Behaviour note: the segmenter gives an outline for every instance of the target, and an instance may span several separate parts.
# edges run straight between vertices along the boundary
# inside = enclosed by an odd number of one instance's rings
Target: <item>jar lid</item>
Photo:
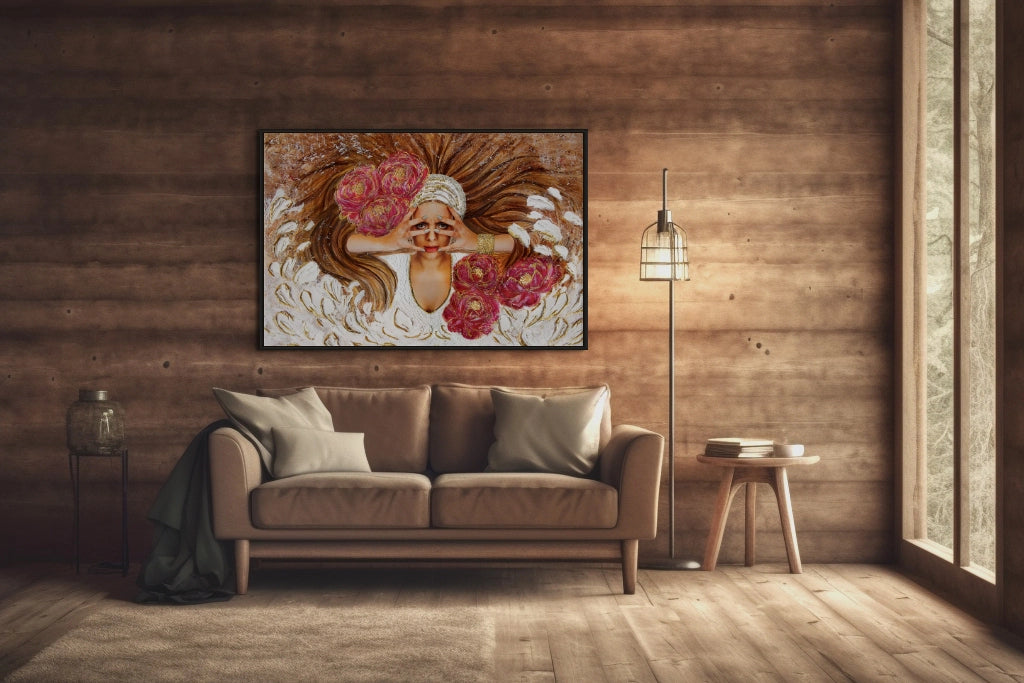
[[[105,401],[109,399],[109,392],[105,390],[99,390],[79,389],[79,400],[84,401]]]

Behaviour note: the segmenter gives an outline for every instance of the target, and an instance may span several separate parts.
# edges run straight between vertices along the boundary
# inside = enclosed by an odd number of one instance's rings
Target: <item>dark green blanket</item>
[[[211,515],[208,437],[214,429],[232,425],[226,419],[211,424],[197,434],[184,452],[161,489],[147,516],[156,526],[153,548],[144,562],[137,580],[140,591],[136,601],[190,604],[230,599],[234,595],[233,558],[230,543],[217,540],[214,536]]]

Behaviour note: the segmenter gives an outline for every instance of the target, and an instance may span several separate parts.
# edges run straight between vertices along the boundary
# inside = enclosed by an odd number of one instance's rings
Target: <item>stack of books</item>
[[[737,457],[746,458],[771,457],[773,453],[773,441],[769,439],[732,437],[708,438],[704,455],[715,457]]]

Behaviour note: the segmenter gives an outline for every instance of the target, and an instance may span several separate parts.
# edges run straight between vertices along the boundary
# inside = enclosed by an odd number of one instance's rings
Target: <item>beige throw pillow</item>
[[[273,427],[302,427],[330,431],[334,430],[331,414],[311,386],[290,394],[278,397],[262,397],[213,388],[213,393],[231,422],[255,444],[268,471],[273,472],[273,462],[274,444],[272,432]]]
[[[304,428],[274,427],[272,430],[274,443],[273,474],[279,478],[317,472],[371,472],[365,451],[363,433],[338,432]]]
[[[487,470],[505,472],[541,472],[583,476],[589,474],[595,466],[599,455],[601,422],[609,394],[607,386],[572,394],[554,395],[546,398],[496,389],[491,391],[495,414],[494,441],[489,450]]]

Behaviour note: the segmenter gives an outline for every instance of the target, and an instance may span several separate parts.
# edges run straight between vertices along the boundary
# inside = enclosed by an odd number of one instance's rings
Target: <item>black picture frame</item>
[[[268,130],[259,130],[261,169],[259,187],[260,348],[576,349],[587,349],[587,129],[443,130]]]

